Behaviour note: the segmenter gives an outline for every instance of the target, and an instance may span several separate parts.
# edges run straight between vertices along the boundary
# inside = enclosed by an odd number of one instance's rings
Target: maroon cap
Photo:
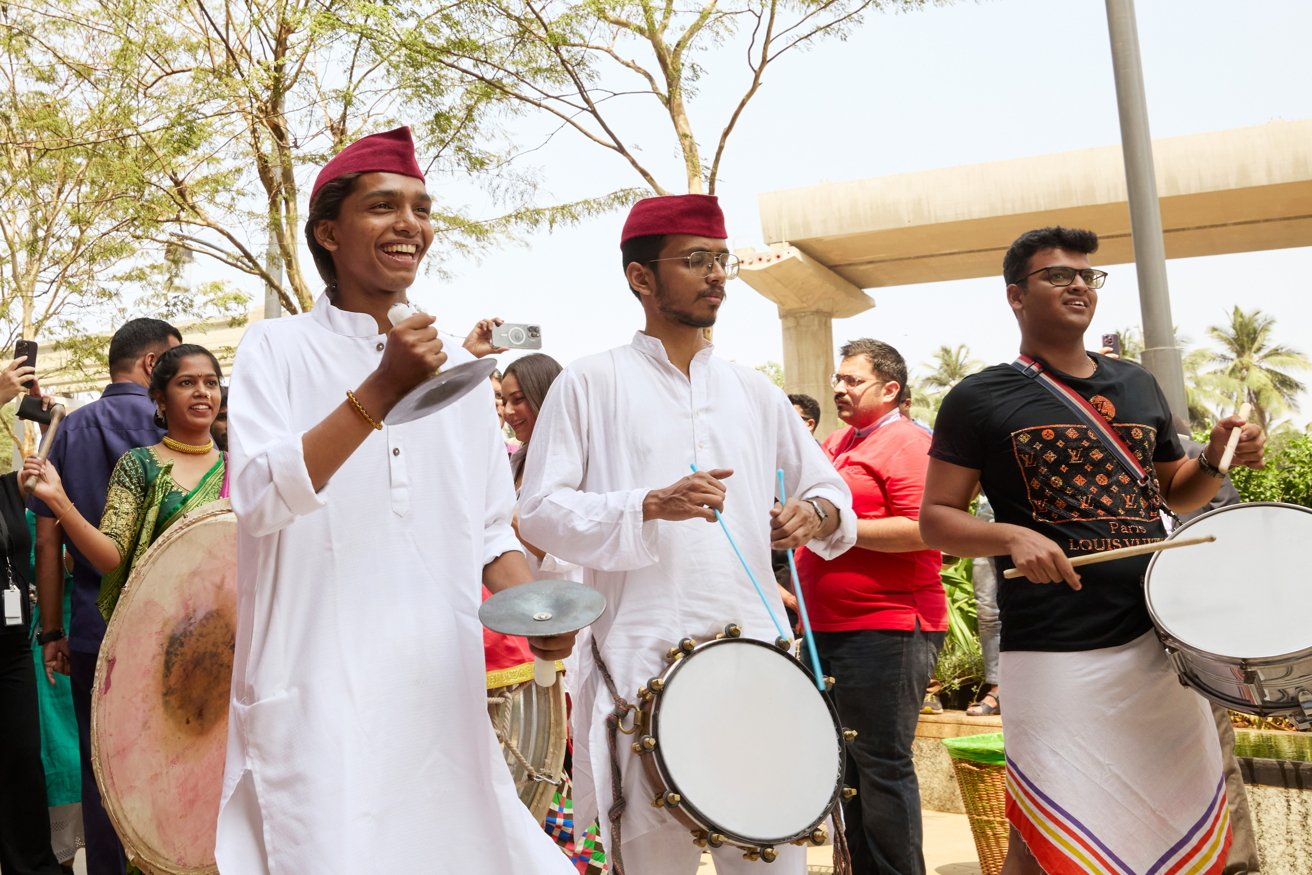
[[[686,195],[661,196],[642,199],[633,205],[622,230],[621,245],[630,239],[641,236],[678,234],[705,237],[720,240],[727,238],[723,213],[718,204],[718,198],[711,195],[690,194]]]
[[[311,204],[323,185],[342,176],[353,173],[389,172],[417,178],[422,181],[424,177],[415,155],[414,145],[409,128],[404,126],[393,130],[366,136],[350,144],[330,160],[320,171],[315,179],[310,198]]]

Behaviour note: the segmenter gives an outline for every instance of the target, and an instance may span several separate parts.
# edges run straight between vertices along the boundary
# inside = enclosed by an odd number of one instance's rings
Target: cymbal
[[[479,610],[479,621],[489,629],[505,634],[529,637],[559,635],[579,630],[596,621],[606,609],[606,600],[599,592],[581,583],[563,580],[539,580],[511,587],[494,594],[484,601]]]
[[[498,362],[491,358],[482,358],[444,369],[412,390],[396,404],[384,419],[385,424],[396,425],[410,422],[437,412],[455,401],[476,387],[487,382]]]

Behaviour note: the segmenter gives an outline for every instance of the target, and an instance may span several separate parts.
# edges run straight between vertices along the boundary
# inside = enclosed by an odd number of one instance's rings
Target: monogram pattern
[[[1033,517],[1037,521],[1058,524],[1070,522],[1123,521],[1138,523],[1156,522],[1157,516],[1142,489],[1089,428],[1081,423],[1029,427],[1012,433],[1012,449],[1021,471]],[[1120,424],[1114,427],[1147,470],[1152,471],[1152,449],[1155,445],[1156,430],[1148,425]]]

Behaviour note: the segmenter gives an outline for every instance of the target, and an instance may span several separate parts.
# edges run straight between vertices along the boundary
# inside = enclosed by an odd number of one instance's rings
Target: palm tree
[[[920,382],[927,389],[947,390],[955,386],[960,380],[984,367],[983,363],[971,357],[967,345],[961,343],[955,347],[940,346],[933,358],[926,366],[933,369]]]
[[[1207,328],[1209,336],[1221,346],[1221,351],[1212,353],[1209,360],[1214,367],[1208,374],[1222,378],[1224,385],[1235,387],[1236,395],[1252,404],[1256,420],[1265,430],[1273,416],[1287,409],[1297,411],[1297,395],[1304,390],[1304,384],[1290,373],[1312,370],[1312,359],[1289,346],[1271,344],[1276,319],[1256,309],[1246,312],[1236,305],[1231,312],[1229,325]]]

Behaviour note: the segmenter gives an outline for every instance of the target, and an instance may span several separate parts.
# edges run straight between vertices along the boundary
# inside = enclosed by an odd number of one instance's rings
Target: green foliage
[[[972,581],[972,559],[956,558],[953,562],[943,564],[941,578],[947,599],[949,628],[933,675],[942,685],[944,692],[976,685],[983,681],[983,658],[978,636],[977,610]]]
[[[763,374],[773,383],[781,389],[785,389],[783,366],[777,362],[773,361],[767,361],[766,363],[756,366],[756,369]]]
[[[1266,448],[1266,468],[1258,470],[1243,468],[1232,469],[1231,476],[1237,490],[1245,501],[1268,501],[1292,503],[1312,508],[1312,434],[1287,433],[1274,436]]]

